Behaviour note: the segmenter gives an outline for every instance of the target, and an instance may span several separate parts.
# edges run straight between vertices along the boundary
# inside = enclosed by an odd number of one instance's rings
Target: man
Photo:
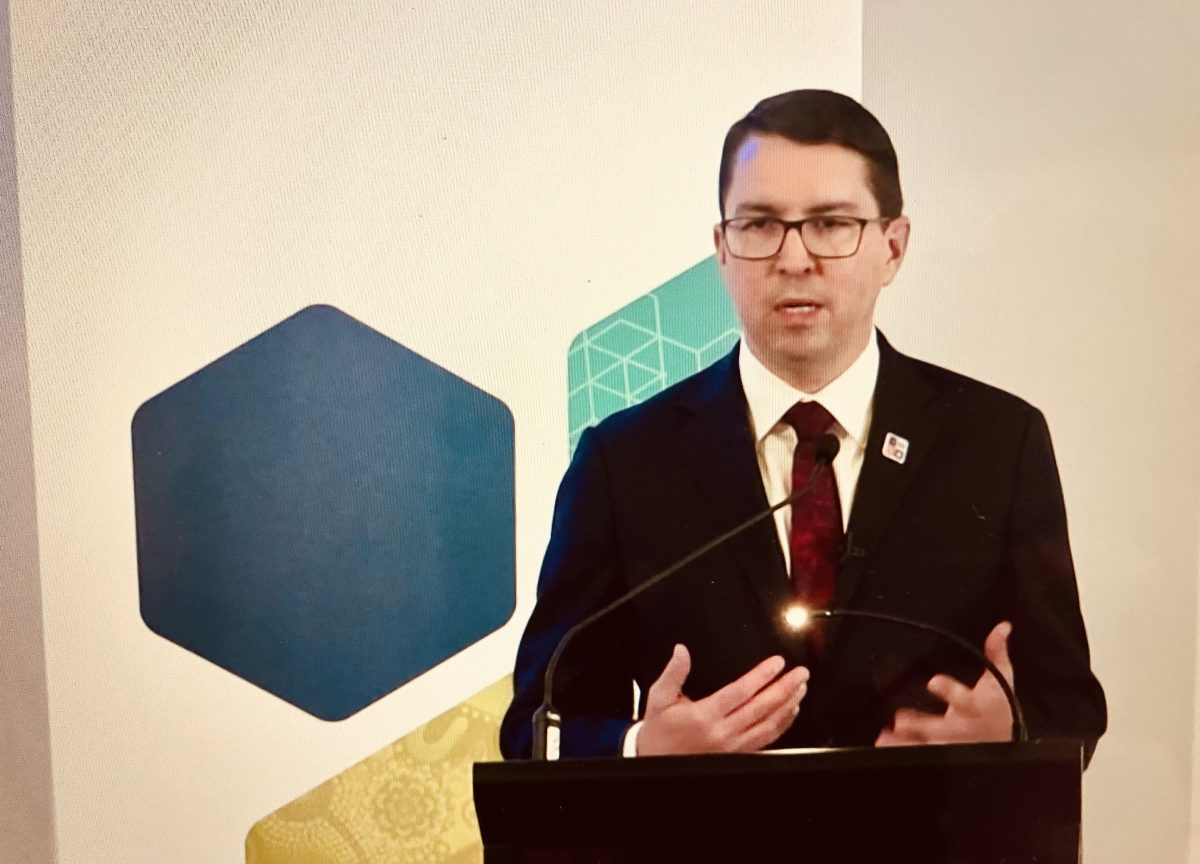
[[[875,302],[903,261],[908,238],[894,150],[883,126],[853,99],[826,91],[800,90],[765,99],[728,131],[718,180],[721,219],[713,234],[721,273],[743,327],[743,340],[728,357],[640,405],[615,415],[584,434],[561,487],[535,607],[517,655],[514,699],[501,728],[501,748],[508,758],[530,755],[530,716],[540,703],[547,659],[570,626],[813,478],[808,496],[710,552],[584,633],[562,658],[553,697],[563,716],[563,755],[641,755],[789,747],[1008,740],[1012,720],[1000,686],[945,640],[889,624],[843,618],[801,636],[787,630],[781,612],[792,602],[894,615],[935,624],[982,648],[1016,688],[1032,735],[1082,737],[1088,758],[1107,721],[1103,692],[1092,673],[1070,554],[1061,490],[1045,421],[1038,411],[1010,394],[899,354],[874,329]],[[841,442],[831,471],[819,465],[820,438],[830,432]],[[633,680],[644,695],[634,722]]]

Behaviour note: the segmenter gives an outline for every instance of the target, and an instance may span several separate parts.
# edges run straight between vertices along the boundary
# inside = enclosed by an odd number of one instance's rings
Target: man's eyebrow
[[[858,209],[857,203],[846,201],[836,201],[817,205],[806,209],[806,213],[810,215],[821,215],[831,213],[855,213]]]
[[[752,202],[744,202],[738,205],[735,212],[739,214],[750,213],[773,215],[777,216],[781,214],[782,210],[774,205],[768,203]]]

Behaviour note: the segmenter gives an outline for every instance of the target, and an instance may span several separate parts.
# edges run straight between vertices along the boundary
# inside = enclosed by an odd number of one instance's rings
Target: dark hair
[[[868,162],[868,184],[879,206],[881,215],[888,218],[900,216],[903,206],[896,155],[887,132],[873,115],[852,98],[829,90],[804,89],[791,91],[762,100],[744,117],[731,126],[724,141],[719,172],[719,211],[724,219],[725,197],[732,178],[734,161],[741,146],[751,134],[774,134],[802,144],[832,143],[860,153]]]

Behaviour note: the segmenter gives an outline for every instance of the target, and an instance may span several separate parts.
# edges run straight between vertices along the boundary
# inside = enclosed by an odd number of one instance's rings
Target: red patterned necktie
[[[833,601],[835,582],[844,543],[841,510],[835,477],[830,467],[820,470],[809,493],[791,506],[792,516],[789,540],[793,582],[797,598],[811,609],[829,609]],[[807,483],[816,463],[816,443],[835,423],[833,416],[818,403],[810,401],[797,403],[782,419],[796,430],[798,440],[793,459],[792,488],[797,491]]]

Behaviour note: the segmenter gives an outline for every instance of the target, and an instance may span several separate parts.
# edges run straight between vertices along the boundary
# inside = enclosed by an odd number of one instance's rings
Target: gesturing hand
[[[949,675],[936,675],[927,683],[927,689],[948,704],[944,714],[932,714],[911,709],[901,709],[896,712],[890,729],[884,729],[875,741],[876,746],[1007,741],[1012,739],[1012,715],[1006,698],[999,684],[986,669],[974,686],[969,688]],[[1013,682],[1013,668],[1007,650],[1007,641],[1013,627],[1006,620],[995,627],[985,641],[984,653],[1001,672],[1011,686]]]
[[[704,699],[693,701],[681,692],[692,665],[686,646],[676,645],[669,661],[647,693],[646,711],[637,741],[637,755],[651,755],[712,752],[752,751],[761,749],[779,738],[795,718],[807,689],[808,669],[797,666],[783,675],[785,661],[779,655],[764,660],[744,675]]]

